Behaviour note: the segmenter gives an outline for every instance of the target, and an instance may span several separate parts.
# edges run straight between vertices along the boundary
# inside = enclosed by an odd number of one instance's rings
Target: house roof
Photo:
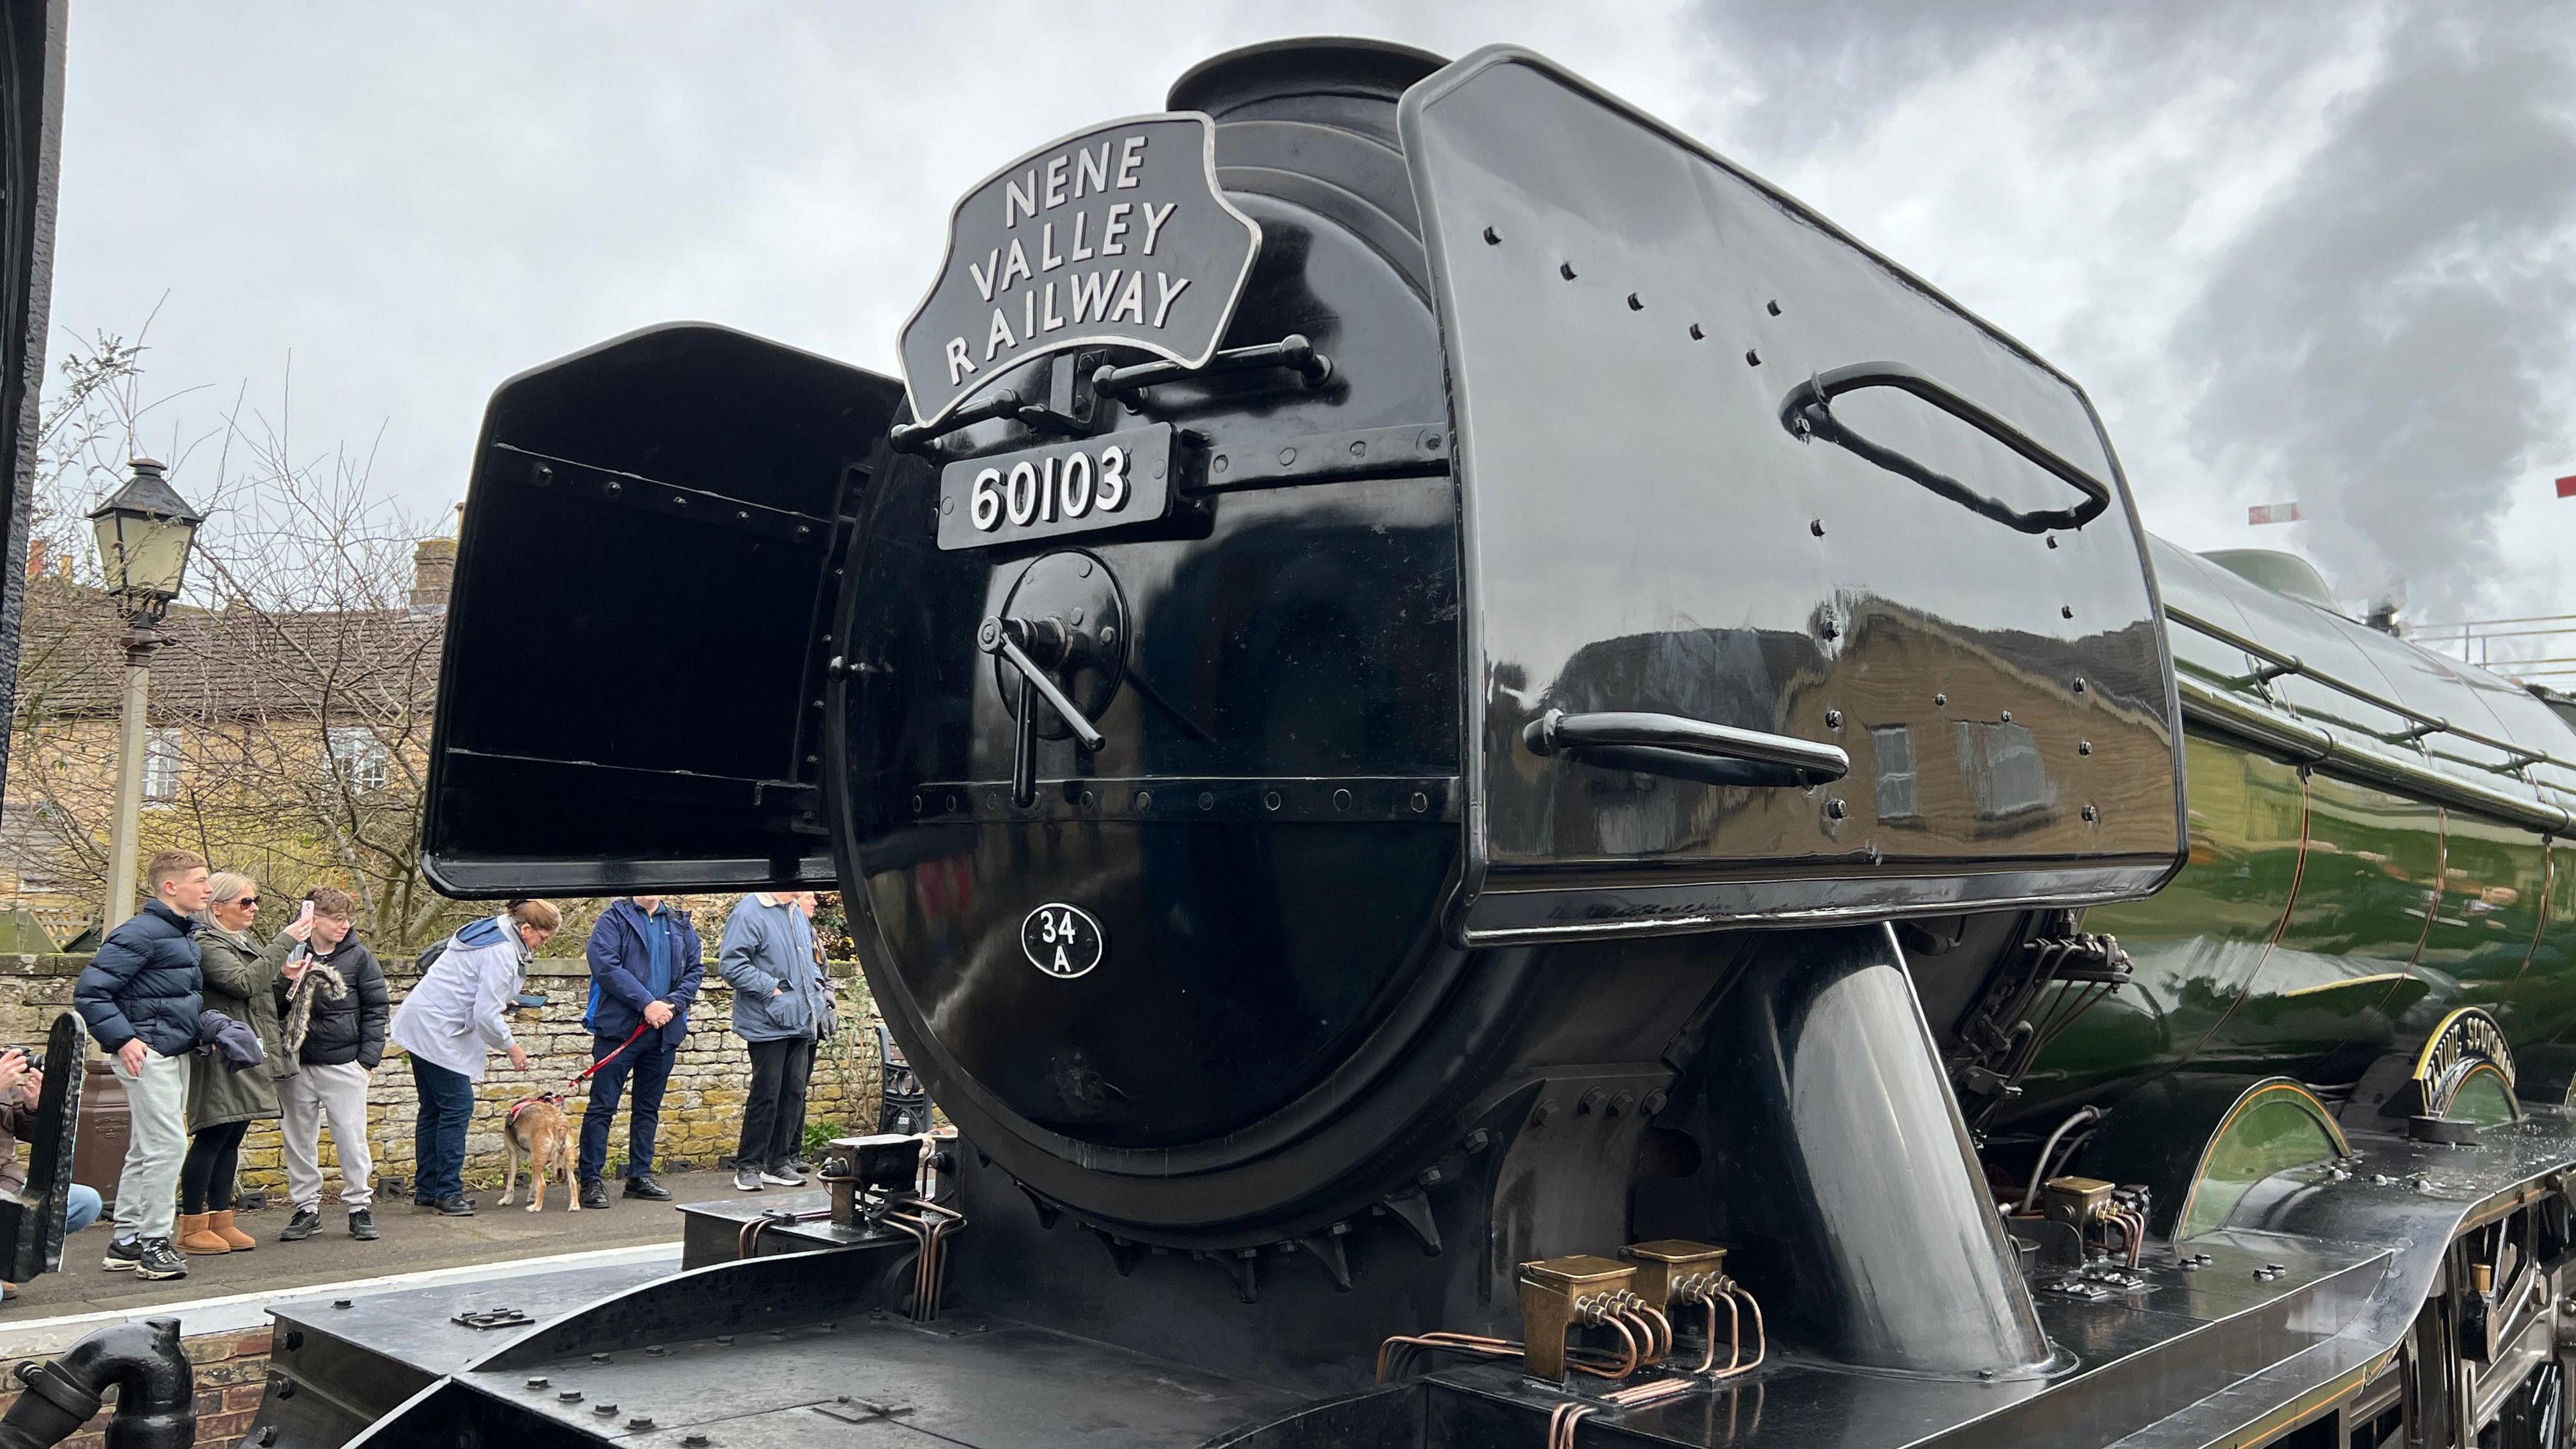
[[[237,605],[214,610],[174,607],[160,629],[164,644],[150,657],[152,712],[156,718],[205,722],[330,718],[358,721],[419,713],[434,692],[444,620],[441,610],[398,608],[273,612]],[[125,658],[122,621],[111,597],[94,588],[51,576],[31,579],[27,586],[19,683],[19,710],[61,717],[112,717],[121,709]]]

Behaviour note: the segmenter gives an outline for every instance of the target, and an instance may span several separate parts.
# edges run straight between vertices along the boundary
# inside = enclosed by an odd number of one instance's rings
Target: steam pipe
[[[2088,1105],[2079,1109],[2062,1122],[2046,1139],[2033,1168],[2032,1177],[2025,1194],[2017,1208],[2017,1213],[2028,1213],[2036,1202],[2047,1175],[2048,1160],[2065,1134],[2076,1126],[2099,1119],[2103,1115],[2097,1106]]]
[[[0,1449],[49,1449],[82,1428],[98,1412],[108,1385],[119,1388],[118,1407],[104,1434],[106,1449],[188,1449],[195,1443],[196,1421],[193,1369],[180,1346],[177,1319],[158,1318],[112,1325],[87,1335],[59,1358],[41,1365],[20,1365],[16,1373],[25,1390],[0,1419]]]

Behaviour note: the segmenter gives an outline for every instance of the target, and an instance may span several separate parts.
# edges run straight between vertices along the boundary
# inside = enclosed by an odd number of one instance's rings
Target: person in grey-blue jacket
[[[765,1185],[802,1186],[805,1179],[794,1169],[801,1152],[807,1088],[816,1043],[829,1009],[827,990],[807,915],[792,895],[763,893],[746,896],[729,915],[719,946],[718,971],[734,992],[732,1027],[747,1043],[752,1072],[735,1165],[735,1186],[742,1191],[761,1191]]]

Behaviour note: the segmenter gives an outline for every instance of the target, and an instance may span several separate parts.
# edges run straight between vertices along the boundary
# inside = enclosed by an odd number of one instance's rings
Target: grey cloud
[[[2311,521],[2302,540],[2346,595],[2408,594],[2413,618],[2496,604],[2495,530],[2515,493],[2546,473],[2535,452],[2567,436],[2563,405],[2576,286],[2576,135],[2568,108],[2576,26],[2563,11],[2193,4],[2111,10],[2014,0],[1944,6],[1829,0],[1801,7],[1713,4],[1698,12],[1713,49],[1737,54],[1762,93],[1741,113],[1747,144],[1810,159],[1856,142],[1922,85],[2014,46],[2029,54],[2034,88],[2064,87],[2047,108],[2061,148],[2128,168],[2121,202],[2096,220],[2145,260],[2167,245],[2223,155],[2140,161],[2128,155],[2169,106],[2214,113],[2249,146],[2268,145],[2322,119],[2322,140],[2214,256],[2198,292],[2161,339],[2112,336],[2136,319],[2099,299],[2068,318],[2059,345],[2101,359],[2091,380],[2167,395],[2184,408],[2181,447],[2162,461],[2204,476],[2142,478],[2152,526],[2156,492],[2222,490],[2300,502]],[[2291,114],[2286,98],[2376,36],[2361,83],[2320,117]]]
[[[532,7],[489,1],[401,11],[81,7],[74,22],[57,315],[62,343],[100,327],[128,330],[168,292],[153,338],[157,387],[206,387],[166,412],[165,432],[195,437],[246,377],[261,407],[293,354],[297,432],[316,446],[385,433],[377,480],[425,515],[457,496],[487,390],[516,369],[635,325],[704,316],[877,368],[932,259],[955,191],[1043,137],[1158,104],[1168,79],[1209,51],[1294,31],[1376,33],[1453,54],[1496,40],[1543,49],[1821,203],[1839,220],[2053,354],[2095,391],[2158,526],[2221,517],[2215,499],[2256,486],[2330,514],[2349,496],[2368,513],[2308,530],[2354,588],[2404,575],[2421,605],[2474,590],[2481,533],[2550,417],[2538,379],[2563,366],[2564,257],[2548,251],[2568,212],[2563,116],[2569,18],[2535,9],[2410,12],[2316,1],[2075,8],[2048,0],[1572,7],[1533,0],[1469,8],[1359,0],[1120,7],[1115,24],[1058,5],[734,9],[677,4]],[[2219,170],[2313,132],[2318,75],[2368,80],[2324,119],[2324,143],[2226,234],[2183,256],[2174,232]],[[1872,169],[1874,142],[1938,166],[2014,140],[2006,126],[2045,127],[2008,186]],[[1973,93],[1953,83],[2001,53],[2012,94]],[[1875,130],[1926,93],[1942,110],[1901,136]],[[2349,64],[2395,26],[2384,68]],[[1998,245],[2022,247],[2030,266],[1996,266]],[[2388,497],[2426,478],[2416,513]]]
[[[2224,257],[2175,340],[2179,359],[2204,370],[2208,386],[2192,416],[2204,451],[2216,462],[2268,471],[2312,515],[2311,546],[2345,591],[2412,593],[2410,614],[2450,613],[2476,602],[2500,517],[2532,466],[2534,445],[2559,436],[2576,277],[2576,121],[2565,105],[2571,48],[2565,36],[2539,37],[2494,21],[2514,12],[2444,12],[2415,16],[2390,37],[2384,73],[2339,107],[2332,136]]]

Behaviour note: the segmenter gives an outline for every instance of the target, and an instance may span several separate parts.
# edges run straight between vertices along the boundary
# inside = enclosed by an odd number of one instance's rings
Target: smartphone
[[[314,902],[308,899],[302,903],[298,918],[298,924],[309,925],[315,913]]]

